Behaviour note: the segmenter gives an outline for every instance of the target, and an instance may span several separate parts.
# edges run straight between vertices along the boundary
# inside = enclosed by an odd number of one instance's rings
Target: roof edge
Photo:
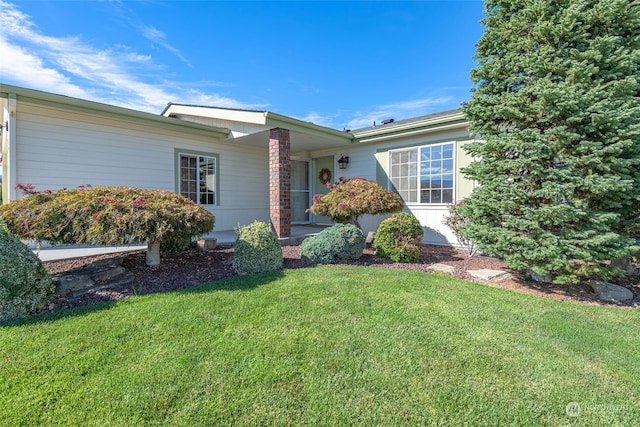
[[[210,126],[174,119],[160,115],[155,114],[88,100],[33,89],[29,89],[21,87],[0,83],[0,97],[5,97],[9,94],[15,94],[18,100],[35,100],[42,104],[47,104],[53,106],[63,106],[68,109],[75,110],[79,112],[91,113],[118,119],[125,119],[143,123],[159,125],[175,129],[179,129],[204,134],[214,135],[225,139],[231,131],[229,129]]]
[[[334,139],[352,142],[354,138],[353,134],[348,132],[338,130],[287,116],[267,111],[265,112],[266,124],[267,126],[280,127],[295,131],[321,136],[328,137]]]
[[[169,102],[160,114],[163,115],[173,106],[180,107],[206,108],[215,109],[228,110],[233,111],[255,113],[266,113],[266,110],[258,110],[238,108],[228,107],[223,107],[206,105],[192,104],[172,102]]]
[[[458,109],[412,118],[374,127],[364,128],[352,131],[356,139],[368,138],[370,137],[409,131],[421,128],[425,128],[447,123],[462,122],[468,122],[463,113]]]

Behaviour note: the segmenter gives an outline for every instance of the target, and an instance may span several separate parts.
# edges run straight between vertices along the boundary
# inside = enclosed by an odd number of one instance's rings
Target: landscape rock
[[[134,280],[134,274],[127,272],[113,278],[107,282],[103,284],[94,286],[89,291],[94,291],[122,286],[131,284]]]
[[[56,293],[61,295],[72,294],[88,289],[95,285],[95,283],[88,274],[65,274],[58,276],[53,276],[53,279],[56,284]]]
[[[551,276],[547,275],[542,275],[535,272],[531,270],[530,270],[526,273],[526,277],[531,280],[537,282],[550,284],[553,283],[553,279]]]
[[[448,265],[440,263],[436,263],[429,266],[428,265],[428,269],[434,271],[449,274],[453,274],[455,271],[455,267]]]
[[[510,274],[501,270],[481,269],[479,270],[471,270],[467,271],[470,275],[476,278],[489,281],[497,279],[503,279],[511,276]]]
[[[640,276],[640,262],[635,262],[637,263],[630,263],[626,271],[629,276],[633,276],[638,277]]]
[[[217,244],[217,239],[215,238],[202,238],[197,240],[197,247],[202,250],[212,250],[216,248]]]
[[[53,275],[53,279],[56,284],[56,294],[77,296],[92,291],[114,287],[132,283],[134,278],[133,274],[127,272],[122,265],[122,257],[117,257],[106,260],[98,260],[86,266],[68,271],[57,275]]]
[[[107,281],[122,274],[126,271],[123,266],[105,266],[105,267],[97,269],[93,272],[91,272],[91,278],[96,282],[102,282]]]
[[[590,280],[586,282],[591,286],[595,293],[599,294],[600,300],[604,302],[623,303],[631,300],[634,298],[634,294],[628,289],[622,286],[594,280]]]
[[[371,245],[373,243],[375,236],[375,232],[373,231],[369,231],[367,235],[365,241],[365,242],[367,245]]]

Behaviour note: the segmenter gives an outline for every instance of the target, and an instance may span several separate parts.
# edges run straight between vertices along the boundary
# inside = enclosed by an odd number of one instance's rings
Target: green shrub
[[[249,274],[263,272],[273,271],[281,269],[283,264],[283,255],[280,243],[276,235],[272,230],[270,225],[264,222],[255,221],[251,224],[246,226],[241,226],[236,229],[237,236],[234,249],[233,268],[240,274]]]
[[[319,263],[330,263],[334,261],[336,257],[346,259],[346,258],[357,259],[361,257],[365,246],[365,238],[361,230],[353,224],[337,224],[327,228],[315,236],[310,237],[304,240],[300,246],[299,251],[300,255],[313,261]]]
[[[41,262],[33,252],[15,236],[9,233],[6,226],[0,222],[0,274],[0,322],[23,317],[36,312],[48,305],[55,291],[55,286],[49,274],[45,269]]]
[[[378,256],[391,259],[396,262],[410,262],[419,258],[422,246],[423,231],[422,227],[416,217],[412,214],[403,212],[392,216],[382,221],[375,235],[373,246]]]

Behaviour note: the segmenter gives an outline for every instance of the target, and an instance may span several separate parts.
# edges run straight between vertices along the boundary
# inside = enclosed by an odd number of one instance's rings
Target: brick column
[[[287,237],[291,235],[291,173],[290,150],[290,135],[289,130],[280,128],[275,128],[270,130],[269,151],[269,168],[270,216],[271,223],[278,237]]]

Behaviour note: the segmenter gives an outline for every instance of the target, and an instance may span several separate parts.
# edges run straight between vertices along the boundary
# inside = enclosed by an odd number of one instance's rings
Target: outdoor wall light
[[[349,158],[347,155],[346,157],[342,155],[341,155],[340,159],[336,162],[338,162],[339,169],[346,169],[348,164],[349,164]]]

